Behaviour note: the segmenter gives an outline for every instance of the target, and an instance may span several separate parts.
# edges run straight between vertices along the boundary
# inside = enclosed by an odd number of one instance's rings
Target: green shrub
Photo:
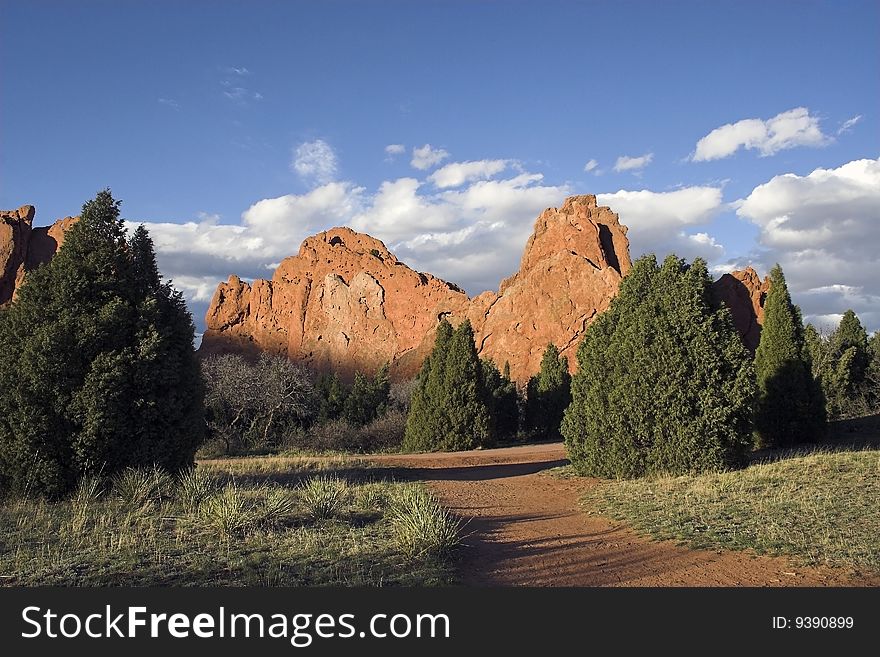
[[[699,259],[689,266],[674,256],[668,256],[660,267],[652,254],[637,260],[608,309],[588,329],[577,353],[578,369],[572,381],[572,402],[565,413],[562,430],[571,463],[580,474],[605,477],[634,477],[654,472],[676,474],[720,469],[740,465],[752,443],[751,429],[755,383],[751,358],[741,341],[728,310],[712,304],[707,266]]]

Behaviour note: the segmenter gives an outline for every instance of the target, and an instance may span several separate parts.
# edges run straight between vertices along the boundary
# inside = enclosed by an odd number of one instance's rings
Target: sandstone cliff
[[[768,276],[762,281],[756,271],[748,266],[745,270],[732,272],[722,275],[720,279],[713,284],[713,291],[717,298],[729,307],[736,326],[746,346],[753,352],[757,349],[760,337],[761,325],[763,324],[765,299],[770,286],[770,280]]]
[[[454,324],[470,318],[481,356],[492,358],[500,366],[509,360],[512,377],[521,383],[537,370],[547,342],[554,342],[573,364],[578,339],[595,316],[606,309],[630,263],[625,227],[608,207],[598,207],[594,195],[567,198],[562,208],[545,210],[536,221],[534,233],[526,245],[519,272],[504,281],[497,293],[486,292],[472,299],[458,287],[430,275],[414,271],[399,261],[380,241],[347,228],[335,228],[304,240],[298,254],[282,261],[271,280],[256,280],[250,285],[233,276],[218,286],[206,316],[207,329],[201,346],[202,352],[265,350],[280,353],[318,369],[332,369],[348,379],[356,370],[371,371],[389,361],[395,377],[413,376],[432,347],[437,323],[444,316]]]
[[[32,225],[35,214],[35,207],[26,204],[17,210],[0,210],[0,307],[12,301],[27,272],[48,261],[63,243],[65,232],[78,220],[74,216],[56,221],[52,226],[33,228]]]

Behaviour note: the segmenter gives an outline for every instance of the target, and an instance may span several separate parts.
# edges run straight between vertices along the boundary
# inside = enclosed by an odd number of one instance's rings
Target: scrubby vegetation
[[[193,348],[193,324],[182,297],[158,274],[152,242],[143,226],[127,238],[118,203],[107,189],[83,206],[80,221],[68,232],[64,246],[51,261],[28,274],[15,302],[0,315],[0,474],[0,487],[22,494],[60,496],[69,493],[86,477],[109,478],[129,467],[158,464],[172,473],[192,465],[193,456],[204,435],[202,385]]]
[[[420,485],[392,483],[371,476],[362,465],[343,460],[271,459],[239,459],[226,462],[208,462],[174,476],[151,467],[125,470],[105,486],[94,478],[84,479],[70,499],[53,501],[16,496],[5,499],[0,507],[0,569],[3,585],[367,585],[435,585],[451,581],[450,556],[459,539],[459,526]]]
[[[806,563],[880,570],[880,515],[876,512],[880,501],[880,450],[843,452],[792,453],[782,460],[752,466],[742,471],[694,476],[656,478],[602,483],[588,494],[584,501],[587,509],[620,519],[657,538],[679,540],[697,548],[753,549],[760,553],[796,556]]]
[[[565,413],[562,429],[571,462],[580,474],[607,477],[634,477],[656,472],[681,473],[722,469],[741,464],[751,445],[752,404],[755,391],[753,364],[734,326],[729,312],[712,304],[709,286],[711,282],[704,262],[698,259],[691,266],[671,255],[659,266],[652,255],[639,258],[623,281],[610,307],[591,324],[578,350],[578,371],[572,382],[572,402]]]

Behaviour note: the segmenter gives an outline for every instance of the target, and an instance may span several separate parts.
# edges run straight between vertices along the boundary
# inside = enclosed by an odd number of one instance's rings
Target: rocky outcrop
[[[298,254],[282,261],[270,280],[255,280],[251,285],[234,276],[218,286],[209,308],[201,350],[206,353],[259,350],[286,354],[292,359],[320,370],[332,369],[349,379],[356,370],[371,372],[387,361],[397,379],[414,375],[433,345],[436,327],[443,316],[454,324],[470,319],[480,355],[494,360],[500,366],[509,361],[512,377],[521,383],[537,370],[546,344],[554,342],[573,364],[577,341],[594,317],[608,306],[630,264],[626,228],[608,207],[599,207],[594,196],[578,196],[567,199],[562,207],[548,209],[539,216],[517,273],[503,282],[498,292],[486,292],[472,299],[460,288],[433,276],[414,271],[401,262],[380,241],[347,228],[335,228],[304,240]]]
[[[35,209],[30,205],[26,205],[16,210],[0,210],[0,306],[4,306],[12,301],[27,272],[50,260],[63,243],[65,233],[79,218],[69,217],[56,221],[52,226],[33,228]]]
[[[33,206],[27,205],[16,210],[8,211],[0,211],[0,306],[7,304],[12,300],[16,289],[25,276],[25,266],[35,210]]]
[[[720,279],[713,284],[713,292],[718,300],[727,305],[730,310],[737,328],[746,346],[753,352],[757,349],[764,317],[764,305],[770,286],[769,276],[762,281],[756,271],[749,266],[745,270],[732,272],[722,275]]]

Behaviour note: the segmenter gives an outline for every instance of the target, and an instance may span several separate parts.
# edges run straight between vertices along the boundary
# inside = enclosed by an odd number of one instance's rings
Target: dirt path
[[[562,443],[459,453],[392,455],[375,458],[383,464],[407,469],[407,475],[427,482],[448,508],[469,521],[461,571],[464,585],[578,586],[803,586],[880,585],[880,577],[866,582],[838,569],[798,567],[787,559],[758,556],[747,552],[692,550],[668,541],[651,541],[620,524],[601,517],[588,516],[578,508],[578,497],[596,481],[581,479],[565,479],[539,474],[544,470],[566,463]]]

